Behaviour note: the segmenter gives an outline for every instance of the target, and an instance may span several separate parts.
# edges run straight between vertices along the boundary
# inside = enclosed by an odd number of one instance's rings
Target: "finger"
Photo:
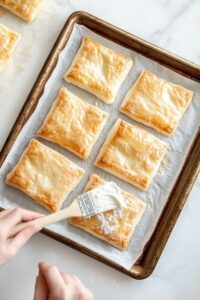
[[[77,286],[81,289],[82,293],[82,297],[83,299],[92,300],[94,299],[92,292],[87,288],[86,288],[82,282],[76,275],[73,275],[71,276],[74,281],[76,282]]]
[[[9,212],[13,210],[14,209],[6,209],[0,212],[0,219],[7,215]]]
[[[39,265],[39,269],[43,275],[45,279],[49,289],[51,291],[55,289],[61,288],[65,287],[65,283],[62,276],[61,275],[59,271],[55,266],[48,264],[44,263],[40,263]]]
[[[73,282],[73,278],[69,275],[63,272],[60,272],[61,275],[66,285],[67,284],[71,284],[69,283]]]
[[[85,288],[84,284],[82,282],[76,275],[73,275],[71,276],[73,279],[80,287]]]
[[[39,271],[39,274],[37,278],[36,277],[35,291],[34,296],[34,300],[47,300],[48,298],[48,287],[44,278],[43,274]]]
[[[1,225],[3,225],[5,230],[9,230],[11,228],[15,225],[21,222],[25,221],[29,221],[33,220],[42,216],[42,215],[35,212],[30,211],[19,208],[17,208],[10,211],[10,212],[3,217],[1,221]]]
[[[39,226],[35,225],[30,225],[21,231],[12,239],[11,240],[8,248],[12,255],[15,255],[28,240],[37,232],[41,230],[41,228]]]

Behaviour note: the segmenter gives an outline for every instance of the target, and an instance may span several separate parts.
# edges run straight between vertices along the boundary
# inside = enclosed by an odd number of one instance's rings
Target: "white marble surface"
[[[144,281],[136,281],[88,257],[40,234],[33,238],[19,254],[8,264],[0,269],[0,300],[32,299],[35,278],[37,271],[37,263],[42,260],[50,262],[55,264],[64,271],[73,274],[77,274],[93,292],[96,299],[135,299],[140,300],[144,299],[165,300],[197,300],[200,296],[200,263],[199,218],[200,204],[199,200],[200,190],[200,176],[191,193],[153,275]],[[128,0],[106,0],[96,1],[84,0],[80,1],[76,0],[47,0],[54,9],[54,23],[48,17],[48,7],[42,13],[47,13],[46,22],[46,28],[34,40],[40,50],[31,57],[33,66],[27,74],[26,84],[20,85],[20,93],[14,98],[3,99],[0,92],[0,103],[1,107],[0,114],[1,123],[0,128],[0,148],[8,133],[27,96],[38,73],[58,34],[68,15],[75,10],[85,10],[152,42],[158,45],[199,64],[200,60],[200,42],[199,38],[200,22],[200,0],[142,0],[138,1]],[[7,13],[0,21],[5,24],[9,25],[14,17]],[[17,29],[23,30],[21,21],[16,18],[15,25]],[[0,76],[0,84],[2,76],[3,72]]]

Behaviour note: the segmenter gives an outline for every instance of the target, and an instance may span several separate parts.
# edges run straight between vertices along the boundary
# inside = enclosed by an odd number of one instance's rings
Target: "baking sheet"
[[[102,177],[106,180],[114,180],[120,187],[137,196],[142,200],[147,203],[147,209],[141,221],[137,227],[131,240],[128,249],[122,252],[81,230],[68,225],[66,221],[49,226],[48,228],[85,246],[93,250],[128,269],[130,268],[142,253],[144,246],[152,234],[161,211],[167,200],[167,198],[182,166],[185,157],[191,144],[200,122],[200,93],[199,84],[188,79],[134,52],[109,41],[80,25],[75,26],[67,45],[60,55],[59,61],[51,77],[46,85],[44,93],[40,100],[36,110],[23,129],[6,159],[0,171],[0,194],[1,192],[0,206],[8,208],[8,207],[21,206],[33,210],[45,213],[47,212],[19,191],[11,187],[5,186],[4,181],[6,175],[16,163],[31,138],[35,137],[35,133],[41,125],[51,106],[60,88],[64,86],[86,101],[110,113],[110,117],[99,139],[92,150],[90,157],[87,161],[82,161],[71,153],[51,143],[42,140],[42,142],[58,151],[73,161],[86,170],[84,177],[77,189],[68,198],[64,204],[66,206],[80,193],[82,192],[90,174],[94,172]],[[170,144],[169,150],[159,171],[147,192],[142,192],[125,182],[93,166],[94,161],[109,130],[118,117],[119,117],[133,124],[137,124]],[[124,115],[118,112],[118,108],[123,100],[125,95],[143,69],[148,69],[154,72],[159,76],[165,79],[184,86],[194,91],[195,96],[183,118],[179,127],[174,135],[170,138],[162,135],[151,129],[131,120]],[[70,65],[73,58],[79,48],[82,36],[87,36],[111,48],[127,55],[131,57],[133,61],[133,66],[126,80],[121,87],[116,99],[112,105],[107,105],[92,95],[72,85],[66,83],[63,79],[63,75]]]

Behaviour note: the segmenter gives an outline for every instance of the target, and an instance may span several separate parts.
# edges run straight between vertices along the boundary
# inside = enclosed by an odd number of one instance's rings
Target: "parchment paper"
[[[21,132],[3,165],[0,171],[0,206],[7,208],[20,206],[32,210],[44,213],[48,213],[28,197],[21,192],[4,184],[5,176],[13,167],[17,162],[23,151],[31,138],[35,138],[35,133],[41,125],[58,93],[59,89],[64,86],[86,101],[110,113],[110,117],[100,137],[94,147],[88,160],[83,161],[68,151],[62,149],[58,146],[43,140],[42,142],[61,153],[86,170],[86,172],[81,182],[75,191],[73,191],[63,205],[67,206],[78,194],[82,192],[89,178],[89,175],[94,172],[102,177],[106,180],[114,180],[120,187],[137,196],[143,201],[147,203],[147,209],[142,219],[138,225],[132,237],[127,250],[122,252],[85,232],[70,225],[65,221],[47,227],[93,250],[128,269],[132,266],[142,253],[144,246],[149,239],[155,227],[161,211],[167,200],[168,196],[177,177],[200,122],[200,89],[198,84],[132,51],[118,45],[97,35],[83,26],[76,25],[66,46],[60,55],[59,61],[51,77],[46,85],[45,90],[34,113]],[[170,144],[170,146],[163,165],[153,180],[147,192],[142,192],[125,182],[93,166],[96,157],[106,137],[108,132],[118,117],[119,117],[133,124],[137,124]],[[135,81],[143,69],[148,69],[154,72],[160,77],[188,88],[195,92],[193,100],[186,112],[175,134],[171,137],[165,137],[154,130],[133,121],[124,115],[118,112],[118,108],[123,100],[126,93]],[[70,65],[80,45],[83,36],[89,37],[102,44],[131,57],[133,61],[133,66],[128,76],[122,85],[114,103],[111,105],[107,105],[93,95],[65,82],[63,76]]]

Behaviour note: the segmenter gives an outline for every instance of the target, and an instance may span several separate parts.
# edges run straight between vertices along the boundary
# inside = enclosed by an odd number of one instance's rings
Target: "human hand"
[[[33,234],[41,230],[41,228],[40,227],[35,225],[31,225],[22,230],[15,236],[11,238],[8,236],[10,236],[10,232],[13,228],[15,226],[19,223],[23,222],[24,221],[30,221],[39,217],[41,217],[41,215],[37,213],[25,210],[20,208],[15,208],[17,209],[10,209],[0,212],[0,266],[4,264],[12,258],[31,237]]]
[[[93,295],[83,284],[77,277],[73,275],[71,276],[65,273],[59,271],[55,266],[49,264],[43,263],[39,263],[39,274],[36,280],[34,300],[93,300]]]

